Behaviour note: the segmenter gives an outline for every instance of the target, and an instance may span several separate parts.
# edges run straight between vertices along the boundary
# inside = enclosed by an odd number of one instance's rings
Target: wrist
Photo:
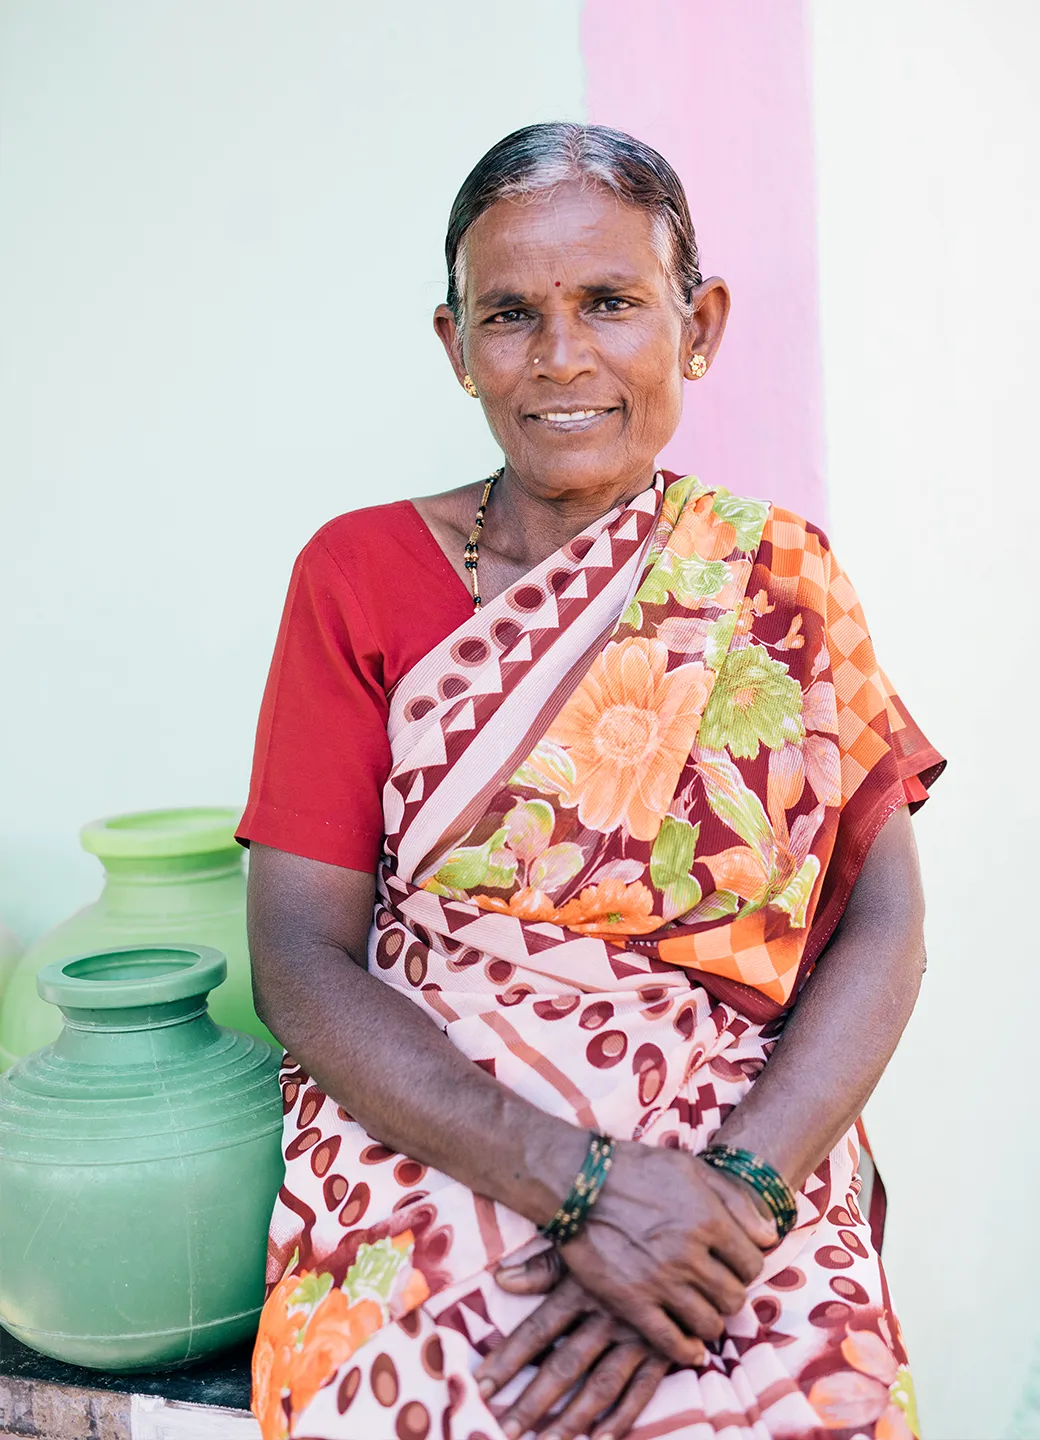
[[[613,1138],[601,1132],[593,1132],[590,1137],[580,1171],[576,1174],[567,1194],[548,1224],[539,1227],[541,1235],[558,1247],[564,1246],[576,1238],[583,1229],[593,1210],[612,1166],[616,1143]]]
[[[720,1144],[716,1140],[698,1156],[702,1162],[730,1180],[738,1181],[755,1193],[757,1199],[764,1203],[781,1240],[797,1223],[797,1198],[785,1179],[771,1164],[760,1156],[746,1149]]]
[[[503,1202],[540,1228],[549,1224],[567,1195],[587,1155],[591,1132],[547,1115],[521,1135],[516,1162],[512,1168]]]
[[[751,1117],[739,1115],[739,1105],[710,1139],[710,1146],[726,1146],[749,1151],[768,1163],[783,1178],[793,1191],[799,1191],[814,1167],[807,1154],[803,1137],[786,1137],[773,1131],[767,1135],[758,1133],[760,1128],[751,1123]]]
[[[725,1183],[732,1186],[750,1199],[758,1213],[767,1220],[774,1221],[774,1215],[760,1193],[742,1177],[736,1174],[720,1170],[713,1170],[714,1174]],[[699,1155],[696,1162],[706,1168],[711,1168]]]

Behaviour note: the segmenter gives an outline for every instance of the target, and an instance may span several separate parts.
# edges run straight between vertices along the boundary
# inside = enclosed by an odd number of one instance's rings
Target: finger
[[[669,1368],[669,1362],[663,1357],[651,1354],[641,1363],[616,1409],[602,1421],[591,1433],[591,1440],[623,1440],[654,1394]]]
[[[588,1302],[577,1282],[567,1278],[494,1350],[477,1367],[475,1375],[481,1395],[486,1399],[495,1393],[572,1326],[575,1319],[586,1310]]]
[[[721,1313],[700,1291],[694,1283],[672,1285],[665,1295],[664,1306],[686,1334],[696,1336],[705,1341],[717,1341],[725,1332],[725,1321]]]
[[[612,1345],[584,1380],[578,1393],[571,1401],[562,1414],[554,1419],[543,1440],[575,1440],[575,1436],[586,1436],[596,1420],[612,1408],[647,1355],[646,1345],[638,1341]]]
[[[695,1367],[703,1364],[706,1353],[705,1345],[701,1340],[683,1332],[668,1313],[658,1306],[632,1307],[628,1319],[653,1349],[676,1364],[685,1367]]]
[[[690,1268],[696,1286],[711,1304],[723,1315],[735,1315],[740,1312],[746,1302],[746,1288],[736,1277],[730,1268],[719,1261],[707,1250],[692,1257]]]
[[[543,1294],[553,1290],[564,1274],[566,1267],[558,1251],[553,1247],[518,1264],[506,1263],[500,1266],[495,1273],[496,1284],[513,1294]]]
[[[715,1191],[722,1204],[722,1212],[706,1237],[712,1253],[730,1268],[742,1283],[750,1285],[757,1277],[763,1268],[763,1250],[776,1241],[775,1227],[771,1230],[762,1224],[762,1218],[756,1210],[753,1216],[736,1203],[741,1198],[725,1192],[720,1188]],[[755,1240],[745,1227],[744,1220],[754,1227]]]
[[[513,1440],[531,1430],[575,1384],[585,1376],[602,1353],[610,1346],[614,1327],[613,1317],[603,1314],[595,1314],[587,1317],[572,1334],[560,1341],[549,1356],[541,1363],[534,1378],[521,1395],[498,1420],[507,1440]]]

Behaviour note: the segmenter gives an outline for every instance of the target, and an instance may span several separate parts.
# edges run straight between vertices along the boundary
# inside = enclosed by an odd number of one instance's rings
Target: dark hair
[[[607,188],[622,202],[642,208],[651,215],[661,260],[672,278],[677,306],[688,314],[692,289],[701,283],[696,238],[683,185],[671,165],[654,149],[629,135],[609,127],[568,122],[550,122],[526,126],[501,139],[478,162],[463,183],[452,206],[445,243],[448,278],[447,304],[453,309],[458,326],[462,322],[466,232],[491,205],[502,199],[519,199],[574,180]]]

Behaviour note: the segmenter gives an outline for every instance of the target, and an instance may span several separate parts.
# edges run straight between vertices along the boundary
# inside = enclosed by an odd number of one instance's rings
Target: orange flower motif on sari
[[[661,916],[652,915],[654,894],[641,881],[626,885],[621,879],[610,878],[596,885],[584,888],[578,896],[567,902],[556,911],[555,923],[582,933],[606,936],[643,934],[658,928],[663,922]]]
[[[478,893],[471,898],[482,909],[513,916],[522,920],[554,923],[556,918],[556,908],[548,895],[543,891],[527,886],[505,898]]]
[[[808,1394],[808,1402],[817,1412],[825,1429],[849,1429],[876,1423],[876,1440],[917,1440],[920,1434],[913,1386],[908,1367],[898,1365],[892,1350],[875,1331],[847,1329],[840,1346],[842,1357],[851,1368],[821,1378],[814,1382]]]
[[[296,1355],[290,1379],[291,1408],[295,1414],[301,1412],[338,1368],[346,1360],[383,1326],[383,1312],[375,1300],[363,1299],[352,1304],[342,1289],[332,1289],[314,1310],[307,1325],[305,1347]]]
[[[767,889],[769,882],[769,872],[759,853],[748,846],[734,846],[703,859],[710,870],[717,891],[727,890],[745,900],[754,900]]]
[[[575,770],[575,778],[560,795],[565,805],[577,807],[580,823],[605,834],[623,826],[634,839],[653,841],[671,802],[678,778],[688,759],[713,682],[713,674],[698,662],[667,671],[668,647],[661,641],[635,637],[606,645],[550,730],[547,739],[565,749]]]
[[[293,1417],[300,1414],[345,1361],[389,1321],[398,1319],[427,1300],[430,1291],[425,1276],[413,1265],[414,1234],[408,1229],[397,1235],[361,1245],[341,1287],[334,1286],[332,1274],[294,1270],[295,1260],[271,1293],[263,1308],[253,1359],[252,1409],[260,1424],[262,1440],[287,1440],[289,1422],[285,1406],[286,1394]]]
[[[253,1408],[264,1440],[283,1440],[287,1433],[287,1421],[282,1403],[283,1392],[288,1389],[297,1340],[307,1320],[305,1312],[289,1310],[289,1299],[300,1283],[300,1275],[288,1274],[279,1281],[264,1304],[252,1359]]]
[[[713,511],[715,495],[709,492],[686,505],[682,515],[683,524],[676,526],[668,542],[669,549],[684,559],[696,554],[705,561],[723,560],[732,553],[736,545],[737,535],[736,528]]]
[[[585,887],[578,896],[557,907],[544,892],[526,886],[506,899],[479,894],[472,898],[481,909],[510,915],[523,920],[553,923],[581,933],[608,936],[614,934],[625,936],[648,933],[663,925],[663,917],[653,914],[653,892],[642,882],[628,884],[616,878],[609,878],[596,885]]]

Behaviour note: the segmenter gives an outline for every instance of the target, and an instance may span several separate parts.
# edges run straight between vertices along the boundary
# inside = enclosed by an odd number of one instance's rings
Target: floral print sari
[[[384,792],[385,847],[369,949],[369,970],[427,1011],[464,1054],[545,1111],[625,1139],[701,1151],[762,1070],[792,1002],[835,928],[872,840],[896,807],[921,803],[942,765],[879,671],[855,594],[820,533],[784,510],[661,474],[649,490],[600,519],[448,636],[401,680],[390,700],[392,771]],[[540,1244],[529,1221],[373,1139],[287,1056],[282,1073],[286,1175],[271,1224],[267,1297],[254,1358],[254,1406],[265,1440],[312,1436],[332,1440],[503,1440],[494,1411],[531,1378],[528,1371],[488,1407],[471,1378],[478,1361],[540,1301],[499,1290],[492,1273],[501,1258]],[[798,1217],[701,1370],[677,1369],[666,1377],[632,1433],[634,1438],[732,1436],[771,1440],[906,1440],[919,1434],[906,1356],[860,1193],[856,1131],[841,1140],[798,1195]]]

